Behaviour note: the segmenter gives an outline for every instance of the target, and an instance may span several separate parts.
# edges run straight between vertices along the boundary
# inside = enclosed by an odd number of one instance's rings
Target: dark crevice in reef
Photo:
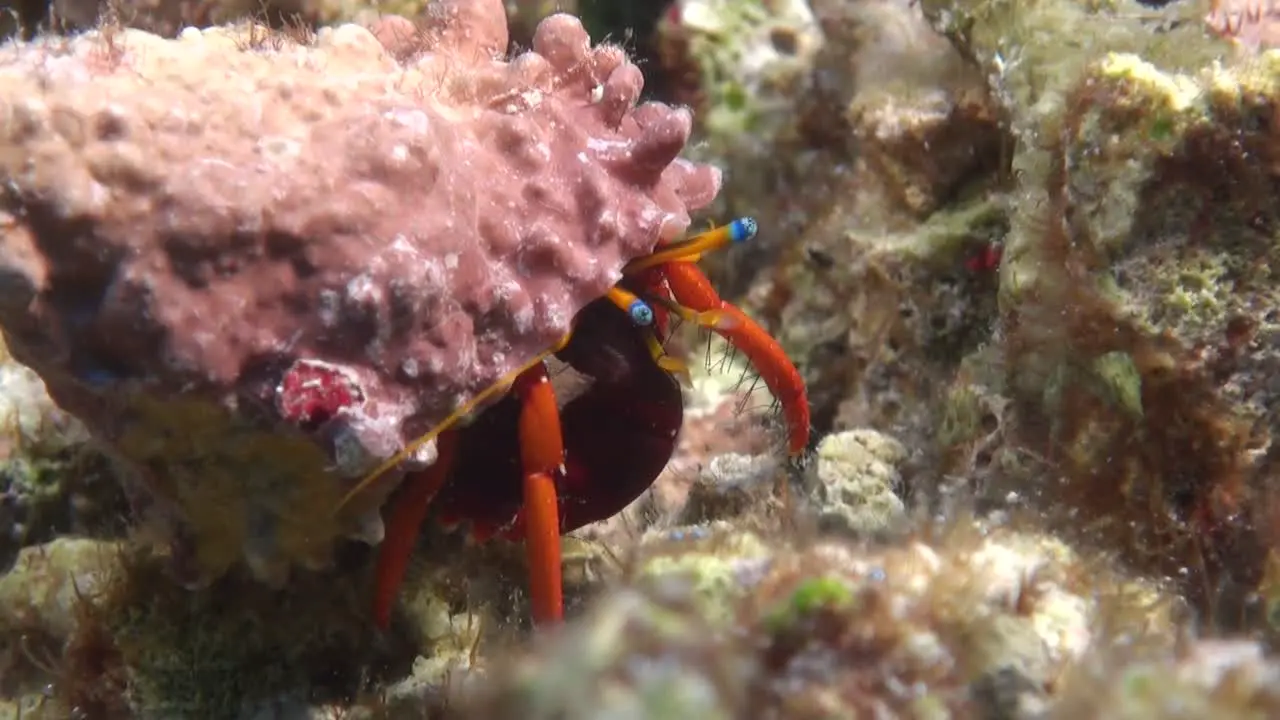
[[[6,8],[0,12],[8,12],[16,16],[16,28],[23,39],[28,40],[34,38],[36,34],[48,24],[52,5],[51,0],[16,0],[13,6]],[[0,21],[0,40],[4,40],[13,29],[10,25],[11,20]]]

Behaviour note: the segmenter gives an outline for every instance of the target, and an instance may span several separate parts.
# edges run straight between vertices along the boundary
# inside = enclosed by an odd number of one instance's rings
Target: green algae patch
[[[847,611],[848,607],[854,603],[854,595],[846,583],[838,578],[824,577],[807,580],[797,588],[787,602],[764,617],[765,626],[773,633],[783,632],[817,612],[825,610],[836,612]]]
[[[652,540],[640,561],[636,580],[642,584],[684,583],[689,587],[693,603],[697,605],[705,618],[717,625],[726,625],[734,619],[738,602],[751,591],[753,580],[759,575],[760,569],[773,552],[761,538],[751,533],[725,530],[718,527],[709,531],[704,539]]]
[[[157,558],[140,550],[123,558],[119,580],[107,588],[98,604],[101,620],[129,677],[129,702],[138,717],[199,717],[211,720],[232,720],[272,703],[291,700],[303,703],[354,697],[378,655],[362,583],[314,573],[296,577],[284,588],[272,589],[248,577],[243,571],[230,573],[206,588],[193,591],[175,585]]]

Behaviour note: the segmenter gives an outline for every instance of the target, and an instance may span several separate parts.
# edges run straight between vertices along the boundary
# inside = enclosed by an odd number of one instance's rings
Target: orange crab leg
[[[647,256],[631,261],[624,269],[624,274],[637,275],[651,288],[664,280],[675,302],[693,312],[679,313],[715,331],[744,353],[761,375],[769,389],[782,406],[789,428],[788,448],[791,455],[801,455],[808,445],[810,430],[810,412],[803,380],[778,343],[766,332],[737,307],[722,300],[705,275],[695,264],[703,254],[734,244],[746,242],[756,235],[759,227],[754,219],[746,217],[699,234],[687,240],[666,245]]]
[[[563,618],[561,547],[556,478],[563,473],[564,453],[563,437],[556,397],[544,364],[539,363],[518,378],[513,388],[522,402],[519,424],[519,433],[524,480],[524,504],[522,512],[533,619],[538,624],[558,622]]]
[[[431,502],[447,480],[451,470],[459,440],[459,433],[453,430],[442,432],[437,439],[437,459],[428,469],[407,475],[388,522],[385,536],[380,546],[375,575],[374,618],[379,628],[386,630],[390,623],[391,612],[421,528]]]
[[[556,478],[563,468],[563,439],[556,399],[544,364],[538,363],[517,376],[512,388],[522,402],[519,429],[523,482],[524,504],[519,519],[525,542],[530,578],[530,591],[534,621],[540,623],[559,622],[563,616],[562,576],[560,530]],[[448,479],[460,439],[460,430],[440,432],[437,439],[438,458],[430,468],[408,476],[388,521],[386,535],[380,549],[375,576],[374,617],[379,627],[385,630],[390,624],[391,611],[431,501]]]
[[[801,455],[809,444],[810,428],[810,412],[804,380],[777,341],[737,307],[721,299],[706,276],[692,261],[674,260],[657,266],[666,279],[675,301],[696,311],[722,313],[725,320],[712,328],[746,356],[760,374],[766,385],[781,405],[788,424],[788,450],[791,455]]]

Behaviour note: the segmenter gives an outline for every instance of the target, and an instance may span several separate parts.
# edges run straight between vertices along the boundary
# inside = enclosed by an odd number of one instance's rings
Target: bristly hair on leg
[[[759,371],[748,362],[739,350],[709,329],[698,328],[699,342],[704,348],[703,369],[708,376],[728,378],[734,376],[724,389],[725,396],[734,396],[734,419],[741,419],[749,415],[765,429],[770,439],[770,446],[786,455],[787,426],[780,402],[769,392]]]

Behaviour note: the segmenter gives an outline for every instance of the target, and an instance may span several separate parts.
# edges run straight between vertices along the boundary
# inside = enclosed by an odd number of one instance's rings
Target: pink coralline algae
[[[281,580],[293,565],[324,566],[340,535],[379,541],[378,506],[399,479],[393,476],[341,516],[336,503],[358,477],[469,399],[562,338],[576,312],[615,283],[625,262],[686,231],[690,211],[707,205],[719,191],[719,171],[680,159],[692,126],[688,110],[639,101],[643,74],[616,45],[593,46],[577,18],[557,14],[539,24],[531,51],[508,58],[506,21],[501,0],[441,0],[418,22],[391,16],[370,27],[329,27],[305,43],[249,25],[184,31],[172,41],[130,29],[0,46],[0,324],[14,356],[40,373],[55,400],[82,419],[121,459],[138,512],[170,530],[176,567],[191,584],[215,577],[242,559],[264,579]],[[432,462],[429,447],[413,461]]]

